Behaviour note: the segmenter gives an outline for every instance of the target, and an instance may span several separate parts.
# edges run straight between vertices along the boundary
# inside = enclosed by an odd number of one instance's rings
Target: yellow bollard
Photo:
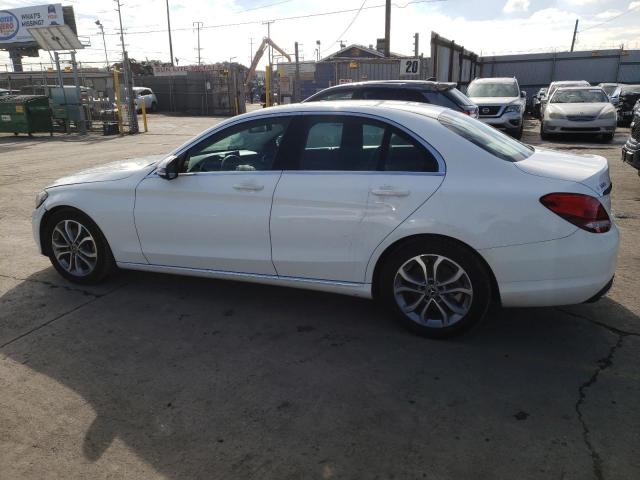
[[[118,124],[119,134],[122,135],[124,134],[123,127],[122,108],[120,87],[119,78],[119,72],[115,67],[113,70],[114,89],[115,93],[117,110]]]
[[[141,98],[141,107],[143,119],[144,131],[145,133],[148,132],[147,118],[146,113],[146,104],[144,100],[144,99]]]

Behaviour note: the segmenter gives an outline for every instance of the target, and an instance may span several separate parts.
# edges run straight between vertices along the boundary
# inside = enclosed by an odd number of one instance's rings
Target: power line
[[[586,28],[579,30],[578,33],[581,33],[601,26],[606,23],[610,22],[628,14],[637,12],[640,7],[640,5],[638,5],[604,21],[595,25],[590,26]]]
[[[332,43],[324,50],[323,49],[323,53],[329,50],[344,36],[354,23],[358,17],[362,10],[367,0],[363,0],[363,1],[360,7],[356,12],[354,16],[343,32],[338,36],[336,40]]]
[[[359,8],[355,8],[309,14],[305,14],[285,17],[273,18],[269,21],[285,21],[334,15],[353,12],[360,10],[367,10],[385,7],[385,4],[378,4]],[[249,25],[262,24],[266,20],[252,20],[249,21],[221,24],[206,26],[202,29],[211,29]],[[432,3],[440,3],[448,0],[413,0],[402,5],[393,3],[393,6],[400,8],[405,8],[410,5]],[[127,32],[127,35],[131,35],[155,33],[163,33],[167,31],[166,29],[160,29],[158,30],[152,30]],[[173,28],[172,31],[180,31],[191,30],[191,28]],[[117,35],[117,33],[107,33],[104,35]]]

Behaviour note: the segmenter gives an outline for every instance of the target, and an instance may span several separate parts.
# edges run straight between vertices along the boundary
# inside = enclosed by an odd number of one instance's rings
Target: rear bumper
[[[609,232],[602,234],[595,234],[580,230],[567,237],[546,242],[488,249],[480,251],[493,271],[497,281],[502,305],[508,307],[550,306],[576,304],[586,302],[599,294],[613,278],[616,266],[619,242],[619,233],[614,224]]]

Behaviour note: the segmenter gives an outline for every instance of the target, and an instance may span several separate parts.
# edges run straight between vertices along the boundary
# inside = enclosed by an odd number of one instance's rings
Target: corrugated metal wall
[[[527,91],[529,97],[537,92],[540,88],[548,86],[552,81],[561,80],[587,80],[593,85],[604,82],[640,83],[640,51],[606,50],[596,51],[565,52],[482,57],[478,76],[485,77],[496,77],[515,76],[523,90]]]

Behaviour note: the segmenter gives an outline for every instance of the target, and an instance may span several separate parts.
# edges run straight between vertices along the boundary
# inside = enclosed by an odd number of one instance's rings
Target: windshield
[[[522,143],[512,138],[492,127],[482,122],[460,113],[452,111],[444,111],[438,118],[439,122],[450,130],[491,154],[501,159],[512,162],[523,160],[531,156],[533,152],[533,148]]]
[[[616,89],[617,87],[618,86],[614,84],[612,85],[608,85],[602,86],[602,88],[608,96],[611,96]]]
[[[508,83],[498,82],[494,83],[484,82],[473,82],[468,86],[467,95],[470,97],[519,97],[520,94],[517,85],[514,83]]]
[[[608,103],[608,98],[601,89],[589,89],[567,90],[560,90],[562,89],[556,91],[551,100],[551,103]]]
[[[640,85],[629,85],[631,86],[626,86],[622,87],[621,92],[625,94],[630,93],[635,94],[640,93]]]

